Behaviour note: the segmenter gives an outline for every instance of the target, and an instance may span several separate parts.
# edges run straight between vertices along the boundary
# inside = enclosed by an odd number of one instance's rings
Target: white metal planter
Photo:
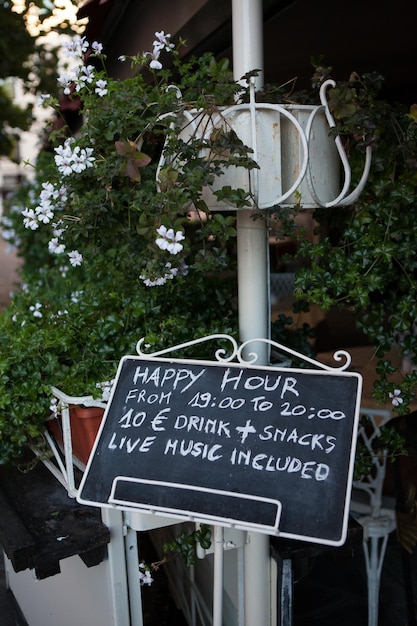
[[[184,122],[179,136],[185,143],[198,138],[202,143],[202,155],[210,158],[209,148],[204,148],[204,144],[216,129],[233,129],[243,143],[254,151],[252,156],[260,168],[248,171],[243,167],[228,166],[201,194],[210,210],[234,210],[234,206],[219,201],[213,192],[225,186],[250,192],[253,198],[253,204],[250,208],[268,209],[277,206],[290,206],[299,205],[304,208],[340,206],[353,203],[361,192],[368,176],[371,158],[371,148],[367,149],[364,171],[358,186],[350,193],[351,170],[340,138],[331,136],[330,131],[335,125],[327,104],[326,91],[329,86],[336,86],[330,79],[324,83],[320,91],[321,106],[255,103],[253,85],[249,103],[235,105],[216,111],[212,115],[196,110],[186,110],[182,113]],[[170,164],[181,169],[181,157],[174,159],[167,156],[163,149],[158,166],[157,181],[162,168]]]

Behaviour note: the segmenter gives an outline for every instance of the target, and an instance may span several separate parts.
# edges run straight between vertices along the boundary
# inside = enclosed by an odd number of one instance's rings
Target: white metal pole
[[[238,298],[240,337],[241,341],[258,338],[267,338],[269,334],[268,285],[269,277],[266,221],[260,219],[253,221],[249,210],[241,210],[237,212],[238,254]],[[258,90],[263,81],[263,29],[262,0],[232,0],[233,50],[233,68],[235,80],[239,80],[246,73],[256,69],[260,71],[256,84]],[[249,532],[245,549],[245,626],[269,626],[271,622],[269,538],[259,533]],[[258,352],[258,364],[267,364],[268,352],[264,344],[249,347]]]
[[[110,541],[107,546],[108,554],[107,570],[108,576],[109,593],[113,615],[113,626],[133,626],[130,619],[129,602],[129,585],[127,577],[126,564],[124,534],[124,524],[122,512],[120,511],[103,507],[101,510],[103,523],[106,524],[110,531]]]
[[[125,512],[122,517],[123,521],[123,530],[125,534],[124,538],[126,567],[130,616],[130,622],[131,626],[143,626],[143,620],[142,601],[139,583],[139,558],[138,551],[137,532],[130,527],[130,517],[129,513]]]
[[[238,251],[238,296],[240,341],[258,338],[267,338],[269,334],[269,307],[268,302],[269,284],[268,253],[266,221],[262,219],[254,220],[250,210],[243,209],[237,212]],[[260,70],[255,80],[255,88],[259,89],[263,83],[263,33],[262,0],[232,0],[233,48],[233,66],[234,78],[239,81],[245,73],[255,70]],[[258,353],[258,364],[268,364],[268,350],[265,343],[250,345],[250,350]]]
[[[224,540],[224,531],[223,527],[216,525],[214,528],[214,575],[213,598],[213,626],[222,626],[223,622],[223,584],[224,552],[223,548]]]

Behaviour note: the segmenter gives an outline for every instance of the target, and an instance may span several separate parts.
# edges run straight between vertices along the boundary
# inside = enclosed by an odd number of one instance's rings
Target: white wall
[[[42,580],[37,580],[30,569],[16,574],[9,560],[5,557],[6,580],[8,587],[12,592],[29,626],[66,626],[72,625],[105,626],[113,626],[113,613],[110,605],[105,561],[94,567],[88,569],[79,556],[74,556],[60,562],[61,573]]]

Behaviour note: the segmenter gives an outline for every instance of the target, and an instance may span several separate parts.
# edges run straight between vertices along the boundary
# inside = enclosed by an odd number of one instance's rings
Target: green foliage
[[[299,255],[310,260],[296,275],[296,290],[306,299],[327,310],[334,305],[341,305],[355,312],[359,326],[375,349],[377,378],[374,385],[374,398],[383,404],[391,403],[398,415],[408,414],[410,403],[415,402],[417,383],[417,335],[416,331],[417,309],[417,260],[416,253],[417,231],[416,208],[417,174],[417,123],[413,113],[415,106],[410,108],[381,100],[378,95],[383,79],[376,74],[368,74],[361,77],[354,74],[346,84],[339,85],[330,92],[329,103],[353,165],[355,178],[363,166],[363,159],[360,155],[365,146],[373,146],[373,159],[368,182],[358,201],[348,209],[318,209],[314,216],[318,225],[319,241],[314,243],[300,239]],[[383,444],[393,456],[401,453],[401,442],[395,440],[393,428],[384,433]],[[400,357],[408,357],[410,364],[409,371],[399,370]],[[362,468],[363,460],[359,449],[357,465]]]
[[[271,326],[271,339],[304,355],[314,357],[314,352],[310,342],[315,336],[315,331],[306,322],[301,325],[297,322],[297,313],[301,313],[303,309],[308,308],[308,303],[304,303],[300,301],[295,303],[293,311],[294,317],[285,315],[281,313]],[[275,356],[278,363],[286,360],[288,356],[284,354],[277,354]],[[298,363],[292,363],[293,366],[300,367],[306,367],[306,361]],[[274,359],[274,354],[272,354],[272,362]]]
[[[27,79],[29,74],[29,68],[25,63],[35,49],[35,40],[30,35],[26,29],[24,17],[12,11],[11,2],[2,2],[0,5],[0,78],[19,77],[23,79]]]
[[[17,140],[16,131],[10,129],[18,129],[27,130],[31,122],[31,108],[28,106],[24,108],[13,102],[13,83],[6,81],[12,77],[18,77],[24,80],[28,80],[29,74],[28,60],[35,51],[35,43],[32,37],[28,34],[23,17],[11,11],[11,7],[7,4],[0,4],[0,155],[13,155]]]
[[[376,463],[382,464],[386,460],[393,461],[400,456],[407,456],[408,453],[405,447],[405,442],[403,437],[393,428],[388,425],[381,427],[379,435],[373,443],[372,452],[360,438],[358,441],[356,451],[354,473],[354,480],[360,480],[369,475],[372,475],[372,470]],[[360,424],[363,428],[372,427],[369,419],[365,415],[361,420]]]
[[[22,88],[25,93],[38,94],[43,91],[57,95],[56,79],[57,75],[57,50],[41,41],[38,37],[27,29],[27,22],[29,14],[33,17],[37,11],[38,34],[43,32],[44,24],[56,9],[54,2],[44,2],[40,0],[25,3],[21,13],[14,12],[12,1],[4,0],[0,3],[0,154],[15,158],[15,150],[19,131],[29,129],[32,122],[32,104],[28,104],[23,107],[13,99],[13,83],[18,77],[22,82]],[[68,22],[64,17],[62,22],[54,28],[55,32],[65,32],[70,30]]]
[[[171,50],[171,69],[153,69],[144,55],[130,58],[132,73],[126,80],[115,80],[106,75],[104,53],[92,51],[88,60],[96,66],[92,80],[75,79],[74,99],[81,98],[85,123],[77,137],[61,145],[69,130],[63,128],[50,137],[56,152],[44,153],[37,163],[37,178],[12,200],[4,223],[24,262],[22,278],[26,286],[0,318],[1,355],[0,360],[0,462],[11,462],[23,449],[29,439],[42,431],[44,417],[48,410],[51,383],[72,394],[97,393],[96,383],[113,378],[119,357],[134,352],[137,340],[143,336],[152,351],[220,331],[237,337],[236,290],[236,233],[234,213],[209,212],[208,193],[235,209],[253,205],[252,196],[227,184],[213,190],[214,181],[232,165],[249,170],[257,166],[250,152],[226,124],[210,128],[213,118],[221,118],[221,105],[232,102],[243,87],[233,81],[226,63],[208,55],[181,63],[177,50]],[[314,213],[321,235],[313,244],[293,222],[300,205],[291,210],[272,209],[281,226],[280,235],[298,238],[301,267],[295,280],[300,312],[312,301],[324,309],[340,304],[355,310],[360,324],[380,358],[374,396],[385,403],[394,393],[398,414],[407,413],[417,382],[415,370],[405,375],[401,383],[393,383],[394,366],[383,357],[395,343],[411,361],[417,359],[417,334],[413,332],[417,314],[414,200],[417,181],[417,126],[415,112],[379,100],[376,93],[382,79],[372,74],[351,79],[330,92],[329,101],[353,166],[353,178],[357,180],[363,164],[363,148],[374,146],[373,163],[366,191],[352,208],[319,209]],[[296,328],[292,317],[281,316],[272,327],[272,338],[309,355],[312,330],[306,326]],[[34,230],[23,227],[21,211],[34,215],[45,192],[53,195],[53,219],[33,225]],[[70,155],[88,160],[79,170],[61,164]],[[69,267],[69,252],[83,255],[81,266]],[[316,84],[329,75],[329,69],[316,65]],[[190,357],[211,358],[202,344],[191,353]],[[48,248],[54,239],[66,250],[52,255]]]
[[[197,529],[191,532],[184,530],[179,536],[175,538],[173,542],[163,544],[163,551],[167,554],[167,558],[171,558],[178,555],[182,557],[187,567],[196,563],[196,545],[199,544],[204,550],[208,550],[211,545],[211,530],[209,526],[205,524],[201,524]]]
[[[218,173],[233,163],[249,169],[255,165],[243,144],[229,128],[220,129],[208,137],[181,135],[185,110],[194,111],[197,92],[201,124],[214,115],[214,97],[233,98],[237,88],[225,64],[207,55],[182,66],[174,50],[173,71],[143,69],[144,57],[131,59],[133,75],[124,80],[110,79],[104,70],[94,70],[94,83],[84,82],[73,98],[82,97],[84,124],[78,137],[62,145],[67,129],[50,136],[54,151],[40,154],[34,182],[23,186],[10,201],[2,225],[10,242],[16,245],[23,262],[22,275],[23,290],[16,293],[8,309],[0,317],[0,463],[16,462],[29,441],[42,433],[51,402],[51,384],[73,395],[100,394],[97,383],[113,379],[121,356],[135,353],[136,343],[142,336],[151,351],[215,333],[237,334],[235,255],[235,215],[210,214],[204,196]],[[57,156],[70,154],[92,159],[77,171],[59,164]],[[230,204],[244,205],[240,192],[229,187],[222,192],[222,198]],[[213,358],[209,347],[202,343],[189,352],[190,357]],[[166,173],[161,175],[157,190],[157,164],[164,145],[167,157]],[[88,60],[103,66],[105,55],[93,52]],[[72,252],[83,257],[73,268],[68,261]],[[182,243],[171,249],[156,245],[158,236],[167,244]],[[177,74],[183,97],[171,87]],[[51,253],[51,242],[62,247],[59,254]],[[54,214],[38,219],[41,208]],[[58,105],[52,97],[47,103]]]

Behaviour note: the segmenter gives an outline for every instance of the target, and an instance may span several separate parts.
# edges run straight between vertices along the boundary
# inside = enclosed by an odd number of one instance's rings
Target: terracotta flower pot
[[[100,426],[104,411],[102,407],[86,407],[75,405],[69,406],[70,415],[71,437],[73,454],[84,466],[87,462]],[[60,418],[56,419],[47,420],[47,427],[60,445],[63,446],[62,424]]]

